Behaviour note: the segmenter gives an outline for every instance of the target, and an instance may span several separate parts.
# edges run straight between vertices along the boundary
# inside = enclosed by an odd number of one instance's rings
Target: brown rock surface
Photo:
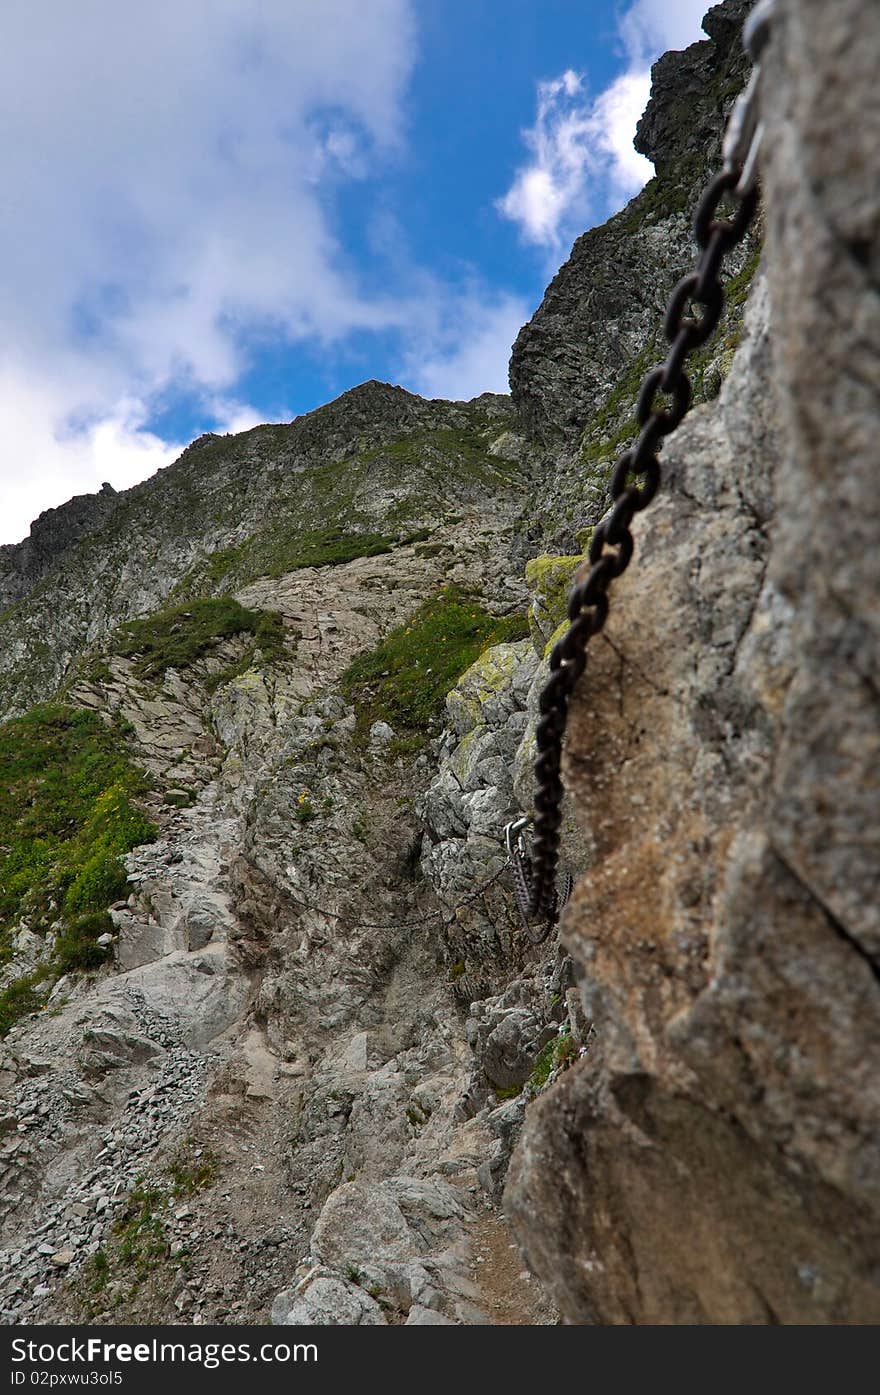
[[[593,863],[577,890],[562,930],[598,1044],[531,1107],[505,1197],[529,1260],[568,1322],[863,1322],[880,1320],[880,1007],[877,918],[880,703],[877,684],[877,429],[880,400],[880,96],[880,9],[865,0],[782,0],[765,66],[767,281],[753,296],[748,337],[717,407],[699,410],[667,450],[663,494],[639,525],[636,564],[616,586],[606,638],[597,644],[572,711],[566,770]]]

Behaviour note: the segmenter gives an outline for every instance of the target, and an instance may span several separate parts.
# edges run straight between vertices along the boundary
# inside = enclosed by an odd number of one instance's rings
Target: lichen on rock
[[[663,450],[661,491],[635,525],[636,549],[569,709],[561,867],[578,881],[558,934],[537,946],[523,933],[504,852],[504,824],[532,809],[536,723],[573,576],[606,507],[612,457],[632,437],[636,384],[660,351],[662,307],[670,284],[693,258],[688,216],[746,66],[738,42],[746,0],[726,0],[706,17],[707,40],[660,60],[638,138],[658,174],[625,210],[580,238],[513,350],[512,394],[444,404],[372,381],[294,422],[198,439],[171,468],[132,490],[78,500],[38,520],[27,543],[0,551],[0,693],[4,719],[60,692],[66,722],[94,743],[85,773],[53,748],[14,768],[40,710],[0,730],[8,787],[1,825],[4,1009],[0,1306],[7,1322],[337,1325],[869,1321],[877,1319],[877,751],[876,606],[877,211],[874,173],[879,12],[863,0],[777,0],[783,42],[767,54],[767,253],[759,260],[760,231],[728,264],[729,311],[691,365],[699,404]],[[67,923],[96,837],[123,811],[124,785],[149,827],[112,846],[113,876],[80,923]]]

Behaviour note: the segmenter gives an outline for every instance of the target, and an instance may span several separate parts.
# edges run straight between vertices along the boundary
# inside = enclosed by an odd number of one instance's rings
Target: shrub
[[[57,939],[53,955],[53,969],[60,975],[99,968],[109,957],[109,948],[97,944],[98,937],[113,930],[113,924],[108,915],[101,913],[94,913],[77,918],[67,926]]]
[[[12,981],[0,994],[0,1037],[5,1036],[14,1024],[23,1017],[43,1007],[47,996],[47,990],[40,987],[46,976],[44,971],[37,970],[33,973]]]

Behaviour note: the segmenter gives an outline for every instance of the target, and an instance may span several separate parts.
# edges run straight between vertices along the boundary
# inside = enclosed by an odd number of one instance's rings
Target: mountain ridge
[[[635,433],[631,411],[641,374],[660,354],[660,308],[692,255],[686,217],[715,158],[723,115],[746,68],[738,47],[744,0],[727,0],[706,16],[707,40],[659,61],[639,140],[656,154],[658,175],[624,211],[579,239],[513,351],[513,393],[448,404],[370,380],[295,422],[200,438],[151,481],[60,518],[55,562],[38,576],[19,550],[19,596],[0,620],[0,922],[0,1306],[6,1321],[416,1325],[876,1321],[877,1078],[876,921],[870,848],[878,727],[876,693],[851,662],[869,632],[874,416],[864,346],[880,339],[862,260],[840,259],[829,230],[876,201],[867,55],[880,56],[878,10],[859,1],[777,0],[791,42],[769,62],[766,257],[761,226],[724,272],[728,306],[713,343],[693,358],[696,408],[664,449],[659,497],[638,521],[634,564],[615,584],[609,621],[570,704],[561,857],[576,886],[557,932],[537,946],[522,932],[505,855],[504,825],[532,809],[536,722],[552,644],[566,626],[567,591],[608,503],[611,462]],[[815,68],[861,115],[845,130],[816,102]],[[846,431],[846,489],[829,432]]]

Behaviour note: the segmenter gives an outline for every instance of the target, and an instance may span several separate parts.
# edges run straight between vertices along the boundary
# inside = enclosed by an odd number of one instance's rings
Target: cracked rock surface
[[[596,1023],[597,1047],[530,1109],[508,1183],[506,1203],[532,1264],[570,1322],[876,1322],[880,1316],[880,992],[877,930],[880,709],[876,679],[878,506],[876,428],[880,406],[880,187],[878,183],[880,10],[858,1],[780,0],[765,69],[767,284],[753,300],[747,336],[717,408],[699,410],[668,445],[664,492],[638,529],[636,563],[615,590],[608,627],[572,709],[567,774],[593,862],[577,886],[563,929],[586,1013]]]

